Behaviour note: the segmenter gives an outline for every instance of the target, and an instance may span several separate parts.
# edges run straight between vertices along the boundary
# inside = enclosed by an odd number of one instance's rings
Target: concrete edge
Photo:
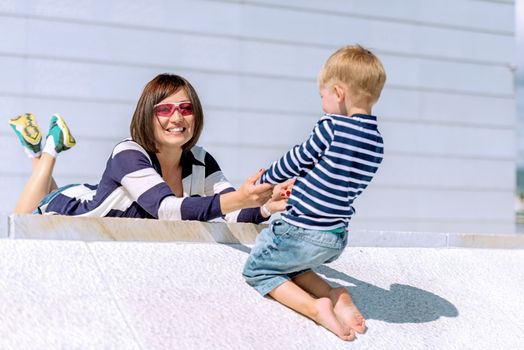
[[[8,217],[8,238],[17,239],[37,239],[95,241],[173,241],[230,244],[253,244],[258,234],[268,224],[260,224],[188,221],[175,221],[119,218],[72,217],[56,215],[27,215],[13,214]],[[477,248],[500,249],[524,249],[524,235],[513,234],[488,234],[390,231],[356,230],[350,232],[347,245],[355,247],[407,247],[430,248]]]
[[[9,223],[10,219],[8,214],[4,212],[0,212],[0,239],[2,238],[6,238],[8,237],[9,227]]]
[[[56,215],[43,215],[11,214],[9,218],[9,228],[8,237],[15,239],[46,239],[92,241],[175,241],[235,244],[251,244],[256,236],[266,225],[258,225],[243,223],[204,222],[196,221],[175,221],[122,218],[75,217]]]

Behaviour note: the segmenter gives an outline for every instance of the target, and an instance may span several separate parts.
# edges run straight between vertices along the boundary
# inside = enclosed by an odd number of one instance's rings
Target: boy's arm
[[[318,162],[330,145],[334,137],[332,120],[327,118],[322,118],[317,124],[313,130],[309,138],[304,143],[295,146],[289,151],[276,161],[272,165],[262,176],[261,183],[267,182],[273,184],[280,183],[284,181],[298,176],[303,170],[310,169]]]

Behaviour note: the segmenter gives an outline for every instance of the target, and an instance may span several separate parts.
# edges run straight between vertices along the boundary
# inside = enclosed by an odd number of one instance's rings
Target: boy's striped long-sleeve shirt
[[[295,177],[297,178],[288,201],[286,210],[282,215],[283,220],[293,225],[307,229],[318,230],[331,230],[346,227],[355,210],[352,205],[354,201],[370,183],[383,158],[383,140],[377,128],[377,118],[371,115],[355,114],[350,117],[332,114],[324,114],[316,124],[308,140],[294,147],[272,165],[262,176],[261,182],[276,184]]]

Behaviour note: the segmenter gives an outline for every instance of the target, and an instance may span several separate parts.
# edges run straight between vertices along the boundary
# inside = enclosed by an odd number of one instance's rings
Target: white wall
[[[516,20],[516,38],[517,42],[516,55],[516,91],[517,121],[517,165],[521,173],[524,175],[524,0],[518,0],[515,2]],[[518,184],[520,193],[524,193],[524,178]]]
[[[219,161],[227,176],[236,184],[306,137],[320,114],[319,100],[315,79],[319,68],[332,51],[345,44],[359,43],[374,50],[384,62],[389,77],[382,98],[374,111],[379,117],[386,144],[385,161],[374,182],[356,204],[357,215],[352,223],[360,229],[487,232],[512,232],[514,228],[513,197],[515,177],[515,116],[514,83],[511,68],[514,52],[514,5],[513,1],[435,0],[371,1],[343,0],[173,1],[163,0],[111,1],[81,0],[3,0],[0,4],[0,114],[6,118],[28,111],[35,112],[44,130],[51,114],[58,111],[66,118],[78,141],[75,149],[60,155],[56,171],[58,183],[97,182],[114,143],[127,135],[130,117],[143,85],[158,73],[169,71],[188,77],[200,93],[206,113],[206,126],[201,142]],[[8,125],[4,123],[0,130],[0,190],[0,212],[9,213],[30,170],[30,165]]]

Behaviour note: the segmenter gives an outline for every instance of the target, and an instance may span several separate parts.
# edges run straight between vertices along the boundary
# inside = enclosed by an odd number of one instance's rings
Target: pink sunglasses
[[[182,102],[180,103],[161,103],[154,106],[153,109],[154,112],[157,117],[170,117],[177,111],[183,116],[188,116],[193,114],[193,107],[191,102]]]

